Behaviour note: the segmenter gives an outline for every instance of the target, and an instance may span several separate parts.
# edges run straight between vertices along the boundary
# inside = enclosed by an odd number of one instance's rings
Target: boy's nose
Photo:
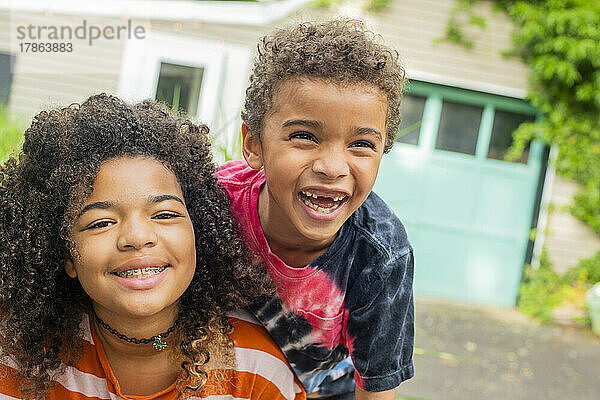
[[[151,221],[146,221],[142,218],[136,218],[135,220],[123,221],[122,224],[122,230],[119,236],[117,245],[120,250],[141,249],[145,247],[152,247],[156,245],[157,241],[157,235],[151,225]]]
[[[343,155],[335,152],[328,152],[323,154],[313,162],[313,166],[312,168],[314,172],[330,179],[334,179],[345,176],[349,174],[349,167],[347,161]]]

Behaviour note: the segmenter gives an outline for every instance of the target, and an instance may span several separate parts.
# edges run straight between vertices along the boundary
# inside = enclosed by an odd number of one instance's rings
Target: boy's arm
[[[357,387],[369,392],[367,399],[384,399],[388,397],[376,397],[378,393],[385,393],[391,391],[414,374],[412,361],[414,330],[414,315],[412,285],[414,267],[412,249],[408,247],[398,250],[387,260],[374,256],[367,267],[362,272],[347,295],[352,293],[348,307],[349,315],[346,329],[348,344],[356,371],[355,376]],[[366,393],[357,392],[357,397]]]
[[[368,392],[363,390],[356,386],[355,393],[355,400],[395,400],[395,389],[393,389],[381,392]]]

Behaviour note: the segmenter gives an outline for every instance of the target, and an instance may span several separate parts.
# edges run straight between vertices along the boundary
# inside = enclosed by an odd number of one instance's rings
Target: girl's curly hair
[[[0,167],[0,355],[13,354],[24,382],[23,393],[35,397],[42,397],[49,387],[52,376],[77,361],[81,353],[78,337],[80,322],[89,305],[89,299],[77,280],[69,278],[64,270],[65,257],[72,249],[68,235],[76,216],[76,208],[91,194],[93,182],[103,161],[122,156],[151,157],[165,164],[175,175],[180,183],[194,228],[197,253],[197,266],[192,282],[179,300],[179,315],[176,339],[179,343],[176,356],[181,360],[185,379],[178,383],[179,392],[201,389],[205,381],[208,360],[215,349],[231,355],[233,345],[226,335],[233,329],[225,317],[226,312],[243,307],[262,295],[274,293],[264,268],[251,264],[230,210],[229,198],[214,176],[215,166],[212,162],[207,126],[197,126],[183,117],[173,116],[156,101],[148,101],[132,106],[106,94],[89,97],[83,104],[39,113],[26,131],[22,153]]]
[[[400,122],[400,107],[405,76],[405,72],[396,51],[378,42],[375,34],[368,30],[362,22],[357,20],[333,20],[320,23],[307,22],[287,29],[279,29],[261,39],[258,45],[258,52],[250,78],[250,84],[246,91],[245,105],[241,115],[251,134],[261,136],[265,116],[273,105],[273,98],[280,84],[289,78],[300,77],[320,78],[342,83],[365,83],[379,88],[387,98],[388,106],[386,122],[387,133],[384,148],[385,153],[392,147]]]

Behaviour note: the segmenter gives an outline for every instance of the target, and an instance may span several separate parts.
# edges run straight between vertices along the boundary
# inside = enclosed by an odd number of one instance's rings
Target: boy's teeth
[[[129,270],[115,273],[118,276],[124,278],[136,277],[137,278],[146,278],[157,273],[159,273],[165,270],[167,266],[162,266],[160,267],[149,267]]]
[[[332,211],[338,207],[340,205],[335,205],[329,208],[326,208],[320,207],[314,204],[307,199],[303,199],[303,202],[309,207],[316,211],[318,211],[322,213],[328,213]]]
[[[319,197],[315,194],[309,192],[303,191],[302,192],[303,194],[308,197],[318,198]],[[338,195],[340,196],[332,197],[333,201],[339,201],[345,198],[345,195]]]

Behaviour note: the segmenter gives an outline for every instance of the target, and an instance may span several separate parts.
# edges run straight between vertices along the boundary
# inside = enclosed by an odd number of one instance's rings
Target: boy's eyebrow
[[[362,128],[358,128],[357,131],[360,134],[372,134],[376,136],[381,140],[383,140],[383,136],[381,132],[375,129],[366,127],[360,127]]]
[[[85,213],[93,209],[108,209],[115,206],[116,203],[112,201],[99,201],[87,205],[79,212],[78,217],[79,218]],[[151,204],[158,203],[169,200],[173,200],[178,202],[185,206],[185,204],[182,199],[174,195],[166,194],[162,195],[149,196],[148,203]]]
[[[304,120],[297,119],[293,120],[288,120],[283,123],[282,127],[287,127],[291,126],[298,125],[306,126],[314,128],[319,128],[323,125],[319,122],[314,120]]]

